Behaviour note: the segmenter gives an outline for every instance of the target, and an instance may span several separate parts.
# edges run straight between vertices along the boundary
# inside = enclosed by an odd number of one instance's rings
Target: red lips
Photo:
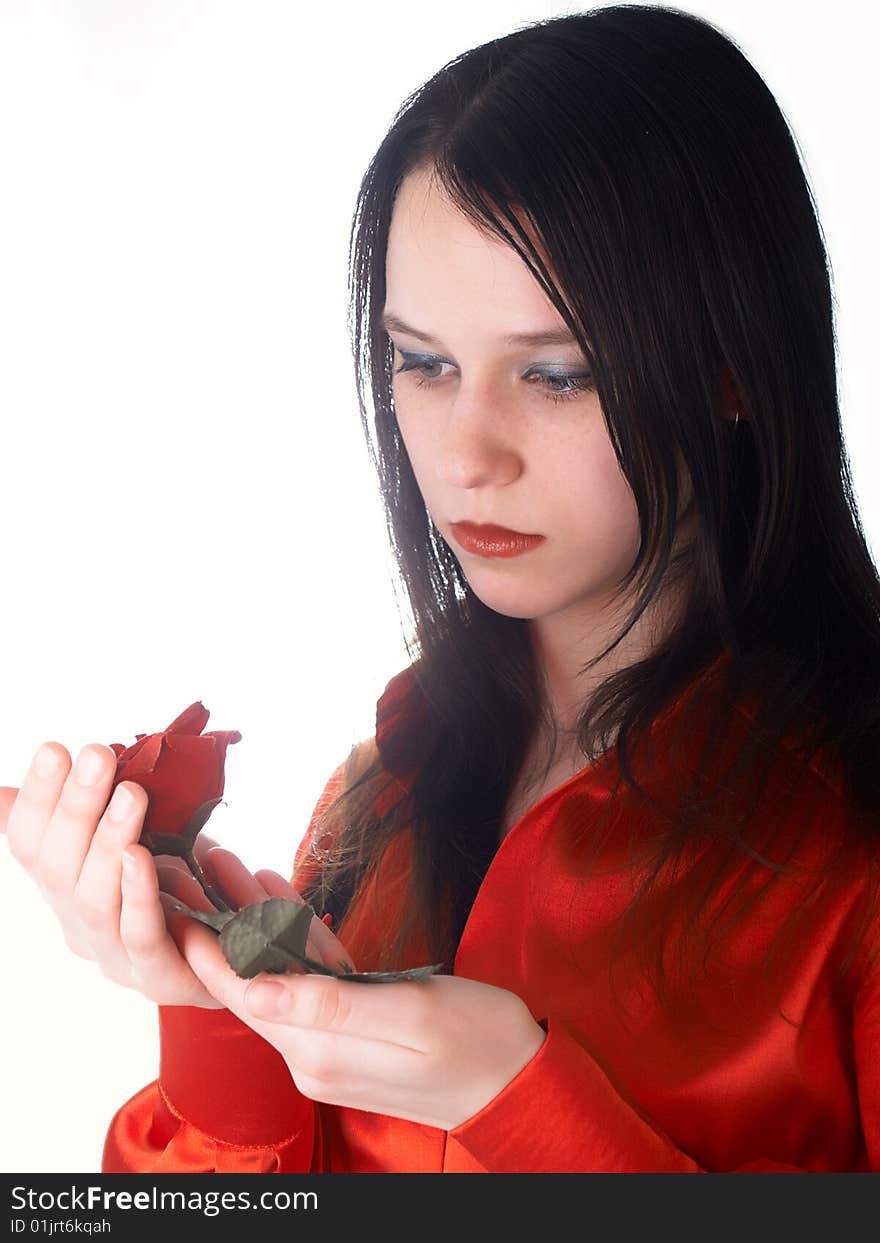
[[[453,529],[464,531],[476,537],[495,540],[508,539],[513,537],[530,538],[523,533],[494,524],[480,524],[467,521],[463,521],[452,524]]]
[[[509,557],[516,556],[531,550],[544,541],[544,535],[526,534],[492,524],[477,524],[469,522],[451,523],[451,531],[457,543],[467,552],[486,557]]]

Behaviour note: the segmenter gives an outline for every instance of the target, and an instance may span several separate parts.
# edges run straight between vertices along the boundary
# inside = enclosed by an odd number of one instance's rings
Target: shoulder
[[[376,704],[374,745],[385,771],[404,785],[410,785],[423,759],[426,735],[424,727],[427,719],[427,702],[422,685],[420,661],[416,660],[393,676],[387,683]]]
[[[415,661],[393,675],[387,682],[376,703],[376,734],[380,747],[384,736],[390,734],[397,725],[406,717],[421,710],[424,704],[420,678],[420,661]]]
[[[415,663],[400,670],[389,679],[378,697],[375,712],[375,733],[355,743],[329,776],[315,808],[315,816],[321,815],[338,796],[349,790],[372,770],[377,776],[383,773],[397,780],[398,784],[404,781],[409,771],[407,762],[405,740],[411,736],[409,726],[417,715],[422,701],[418,686]]]
[[[349,789],[368,771],[379,755],[375,737],[372,736],[354,744],[347,756],[338,764],[327,779],[315,809],[314,815],[319,817],[340,794]]]
[[[342,766],[344,772],[345,784],[349,785],[363,777],[376,762],[379,758],[379,751],[375,736],[375,734],[355,744]]]

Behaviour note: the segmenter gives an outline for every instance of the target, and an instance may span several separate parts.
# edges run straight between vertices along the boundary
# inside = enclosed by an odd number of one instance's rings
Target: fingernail
[[[75,778],[79,784],[86,786],[95,784],[101,775],[103,768],[103,762],[100,756],[93,750],[86,748],[78,756],[74,770]]]
[[[282,1016],[286,1010],[288,994],[286,988],[283,984],[269,981],[261,981],[249,986],[244,999],[246,1007],[250,1013],[259,1018],[270,1019],[276,1019]]]
[[[122,852],[122,865],[123,873],[126,879],[130,880],[134,879],[136,872],[136,859],[128,850]]]
[[[60,760],[57,754],[51,747],[41,746],[33,758],[32,767],[41,777],[48,778],[56,774],[60,767]]]
[[[115,821],[123,821],[130,813],[134,804],[133,794],[124,785],[120,785],[115,788],[109,807],[109,817]]]

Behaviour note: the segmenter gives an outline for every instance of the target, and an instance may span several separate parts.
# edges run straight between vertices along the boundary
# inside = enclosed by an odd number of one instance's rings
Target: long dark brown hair
[[[857,513],[840,422],[829,265],[813,199],[792,134],[769,88],[733,41],[709,22],[674,8],[626,4],[539,21],[455,57],[403,102],[361,182],[350,239],[351,332],[362,422],[380,486],[399,575],[402,622],[413,667],[412,719],[352,766],[347,789],[324,816],[321,874],[303,895],[337,926],[388,846],[407,827],[411,833],[411,866],[401,920],[390,925],[381,960],[367,970],[402,965],[412,935],[426,936],[431,960],[451,971],[462,929],[497,845],[500,817],[538,721],[548,722],[546,699],[526,620],[503,616],[481,604],[427,513],[395,419],[390,340],[382,328],[386,248],[395,196],[406,174],[424,167],[474,224],[513,247],[559,311],[589,360],[609,435],[638,507],[643,542],[622,588],[635,602],[615,647],[669,580],[678,496],[677,455],[689,470],[696,516],[686,603],[674,628],[647,657],[607,677],[581,708],[579,742],[613,749],[621,773],[608,813],[648,827],[631,838],[641,881],[622,924],[640,928],[639,911],[670,916],[651,896],[671,892],[684,930],[682,961],[697,962],[692,934],[704,933],[703,949],[756,900],[755,871],[770,883],[793,865],[800,841],[776,830],[786,819],[771,810],[809,771],[836,786],[847,812],[844,832],[819,827],[828,849],[814,872],[814,896],[855,862],[869,879],[878,843],[880,704],[880,585]],[[696,688],[675,737],[652,756],[652,724],[689,687]],[[407,795],[377,811],[377,796],[394,769],[414,772]],[[593,822],[583,828],[584,861],[604,838]],[[741,746],[729,746],[731,724],[748,720]],[[732,708],[754,696],[753,719]],[[742,412],[737,423],[728,417],[730,393]],[[658,985],[666,968],[657,950]]]

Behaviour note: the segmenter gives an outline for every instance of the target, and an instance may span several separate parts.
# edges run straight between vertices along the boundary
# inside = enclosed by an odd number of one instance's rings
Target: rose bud
[[[129,746],[119,743],[110,744],[117,758],[113,788],[125,779],[143,786],[148,796],[148,807],[139,841],[155,855],[164,854],[183,856],[193,867],[192,848],[196,838],[216,805],[222,800],[225,778],[224,767],[227,747],[242,738],[239,731],[203,731],[211,714],[200,701],[195,701],[164,730],[151,734],[137,734],[135,742]]]

